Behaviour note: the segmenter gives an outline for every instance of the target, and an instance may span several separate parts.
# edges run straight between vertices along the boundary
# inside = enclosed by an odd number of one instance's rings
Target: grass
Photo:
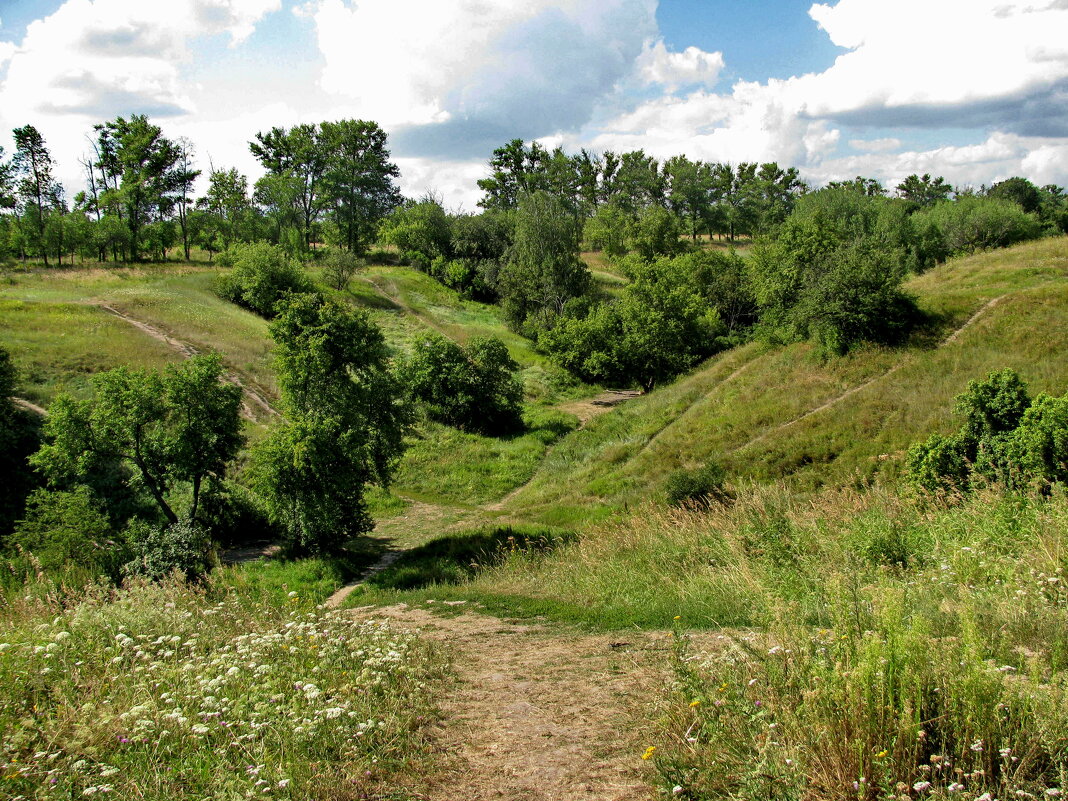
[[[1067,345],[1061,332],[1068,331],[1068,238],[1061,237],[951,261],[909,283],[932,322],[901,349],[865,347],[839,359],[821,360],[807,343],[774,348],[753,343],[722,353],[694,372],[591,422],[554,448],[527,488],[514,498],[508,509],[549,524],[576,525],[604,518],[659,495],[671,470],[696,466],[710,460],[722,462],[735,481],[788,479],[793,486],[811,491],[846,484],[864,486],[899,475],[904,449],[919,438],[951,429],[953,398],[973,379],[1007,366],[1016,369],[1035,390],[1062,394],[1068,386],[1068,362],[1060,357]],[[953,343],[941,343],[990,300],[1003,298]],[[805,416],[828,402],[828,409]]]
[[[122,591],[92,590],[63,602],[51,592],[7,600],[0,630],[0,792],[6,798],[47,799],[110,795],[117,798],[220,798],[349,799],[402,791],[414,772],[428,769],[425,727],[435,716],[435,696],[448,667],[444,658],[409,634],[315,610],[296,597],[283,604],[256,602],[213,583],[200,588],[165,584],[131,587]]]

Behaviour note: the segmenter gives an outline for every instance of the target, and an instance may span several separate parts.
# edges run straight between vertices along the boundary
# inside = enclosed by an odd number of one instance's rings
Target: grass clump
[[[712,461],[700,467],[692,469],[679,469],[669,474],[665,486],[668,503],[674,506],[685,506],[706,507],[712,503],[725,501],[728,497],[724,486],[725,472],[721,466]]]
[[[434,688],[444,673],[444,661],[413,637],[376,622],[360,623],[337,614],[314,611],[298,598],[277,606],[250,602],[210,584],[200,589],[170,582],[159,585],[137,585],[118,593],[90,592],[64,607],[45,595],[35,602],[9,600],[0,629],[0,759],[5,797],[44,799],[109,794],[119,798],[355,798],[375,793],[386,782],[399,780],[423,751],[422,727],[433,715]]]

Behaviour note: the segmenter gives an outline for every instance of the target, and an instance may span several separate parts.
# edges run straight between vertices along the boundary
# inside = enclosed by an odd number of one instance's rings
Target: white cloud
[[[438,130],[410,131],[409,149],[448,149],[464,138],[481,136],[498,143],[514,136],[530,138],[579,127],[589,120],[594,104],[630,74],[645,42],[656,36],[655,0],[437,0],[417,6],[388,0],[319,0],[300,9],[314,18],[325,65],[322,76],[323,89],[349,100],[354,114],[375,119],[387,127],[435,126]]]
[[[724,60],[721,52],[709,53],[692,46],[681,52],[669,52],[662,39],[652,43],[647,42],[639,58],[636,67],[644,83],[663,85],[671,91],[682,85],[695,84],[702,84],[710,88],[715,84],[724,65]]]
[[[82,179],[75,159],[86,150],[92,124],[120,115],[143,113],[158,119],[180,117],[197,110],[191,89],[182,79],[182,67],[191,59],[190,43],[194,38],[223,34],[233,47],[245,41],[263,15],[280,8],[280,0],[67,0],[50,16],[31,22],[20,45],[0,42],[0,60],[7,49],[10,54],[6,77],[0,87],[0,124],[8,129],[30,123],[40,128],[60,166],[60,176],[68,185],[81,187]]]

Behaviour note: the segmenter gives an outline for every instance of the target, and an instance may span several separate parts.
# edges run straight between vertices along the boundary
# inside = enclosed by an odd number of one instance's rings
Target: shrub
[[[724,487],[725,470],[717,463],[709,462],[699,468],[674,470],[664,483],[668,501],[671,505],[705,507],[715,503],[722,503],[730,497]]]
[[[124,567],[127,573],[158,581],[176,572],[180,573],[188,580],[195,579],[209,572],[215,564],[214,552],[208,532],[196,523],[186,519],[165,527],[154,526],[135,518],[127,528],[127,536],[133,550],[133,559]]]
[[[50,572],[62,572],[73,566],[87,570],[90,574],[117,577],[121,565],[128,557],[125,545],[115,534],[107,517],[93,497],[88,487],[79,486],[69,491],[36,490],[28,499],[25,519],[17,523],[11,539],[12,544],[33,554],[44,569]]]
[[[1025,384],[1014,371],[1007,369],[990,373],[984,381],[971,381],[966,391],[957,397],[955,411],[964,417],[964,423],[958,432],[948,437],[933,436],[925,442],[914,445],[908,452],[906,474],[913,484],[925,490],[966,489],[978,483],[991,482],[1013,489],[1033,488],[1046,493],[1053,484],[1068,482],[1068,395],[1058,398],[1043,394],[1031,401]]]
[[[964,196],[952,201],[945,201],[913,215],[913,224],[931,236],[931,231],[936,231],[938,258],[943,259],[949,255],[970,253],[980,249],[1004,247],[1041,236],[1042,226],[1037,216],[1025,212],[1017,202],[1001,197]]]
[[[519,365],[512,359],[502,341],[491,337],[475,337],[465,348],[439,335],[425,339],[417,345],[412,355],[401,368],[401,376],[412,397],[423,403],[431,419],[465,430],[494,435],[515,431],[522,426],[522,384],[516,375]]]
[[[336,290],[341,291],[346,289],[351,279],[360,271],[366,268],[366,262],[351,252],[338,249],[331,249],[325,256],[322,262],[323,276],[329,286]]]
[[[217,294],[222,298],[269,318],[274,317],[276,304],[288,293],[313,292],[314,285],[301,268],[291,261],[282,248],[263,242],[235,245],[219,256],[219,263],[232,268],[231,272],[220,279],[216,287]]]

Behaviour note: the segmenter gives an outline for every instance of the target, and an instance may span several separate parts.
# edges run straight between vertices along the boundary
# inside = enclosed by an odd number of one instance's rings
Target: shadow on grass
[[[417,589],[433,584],[459,584],[471,578],[483,569],[503,563],[510,555],[518,553],[544,553],[574,540],[576,535],[542,528],[517,529],[510,527],[499,527],[443,537],[404,553],[390,566],[368,579],[367,583],[378,589],[404,590]]]

